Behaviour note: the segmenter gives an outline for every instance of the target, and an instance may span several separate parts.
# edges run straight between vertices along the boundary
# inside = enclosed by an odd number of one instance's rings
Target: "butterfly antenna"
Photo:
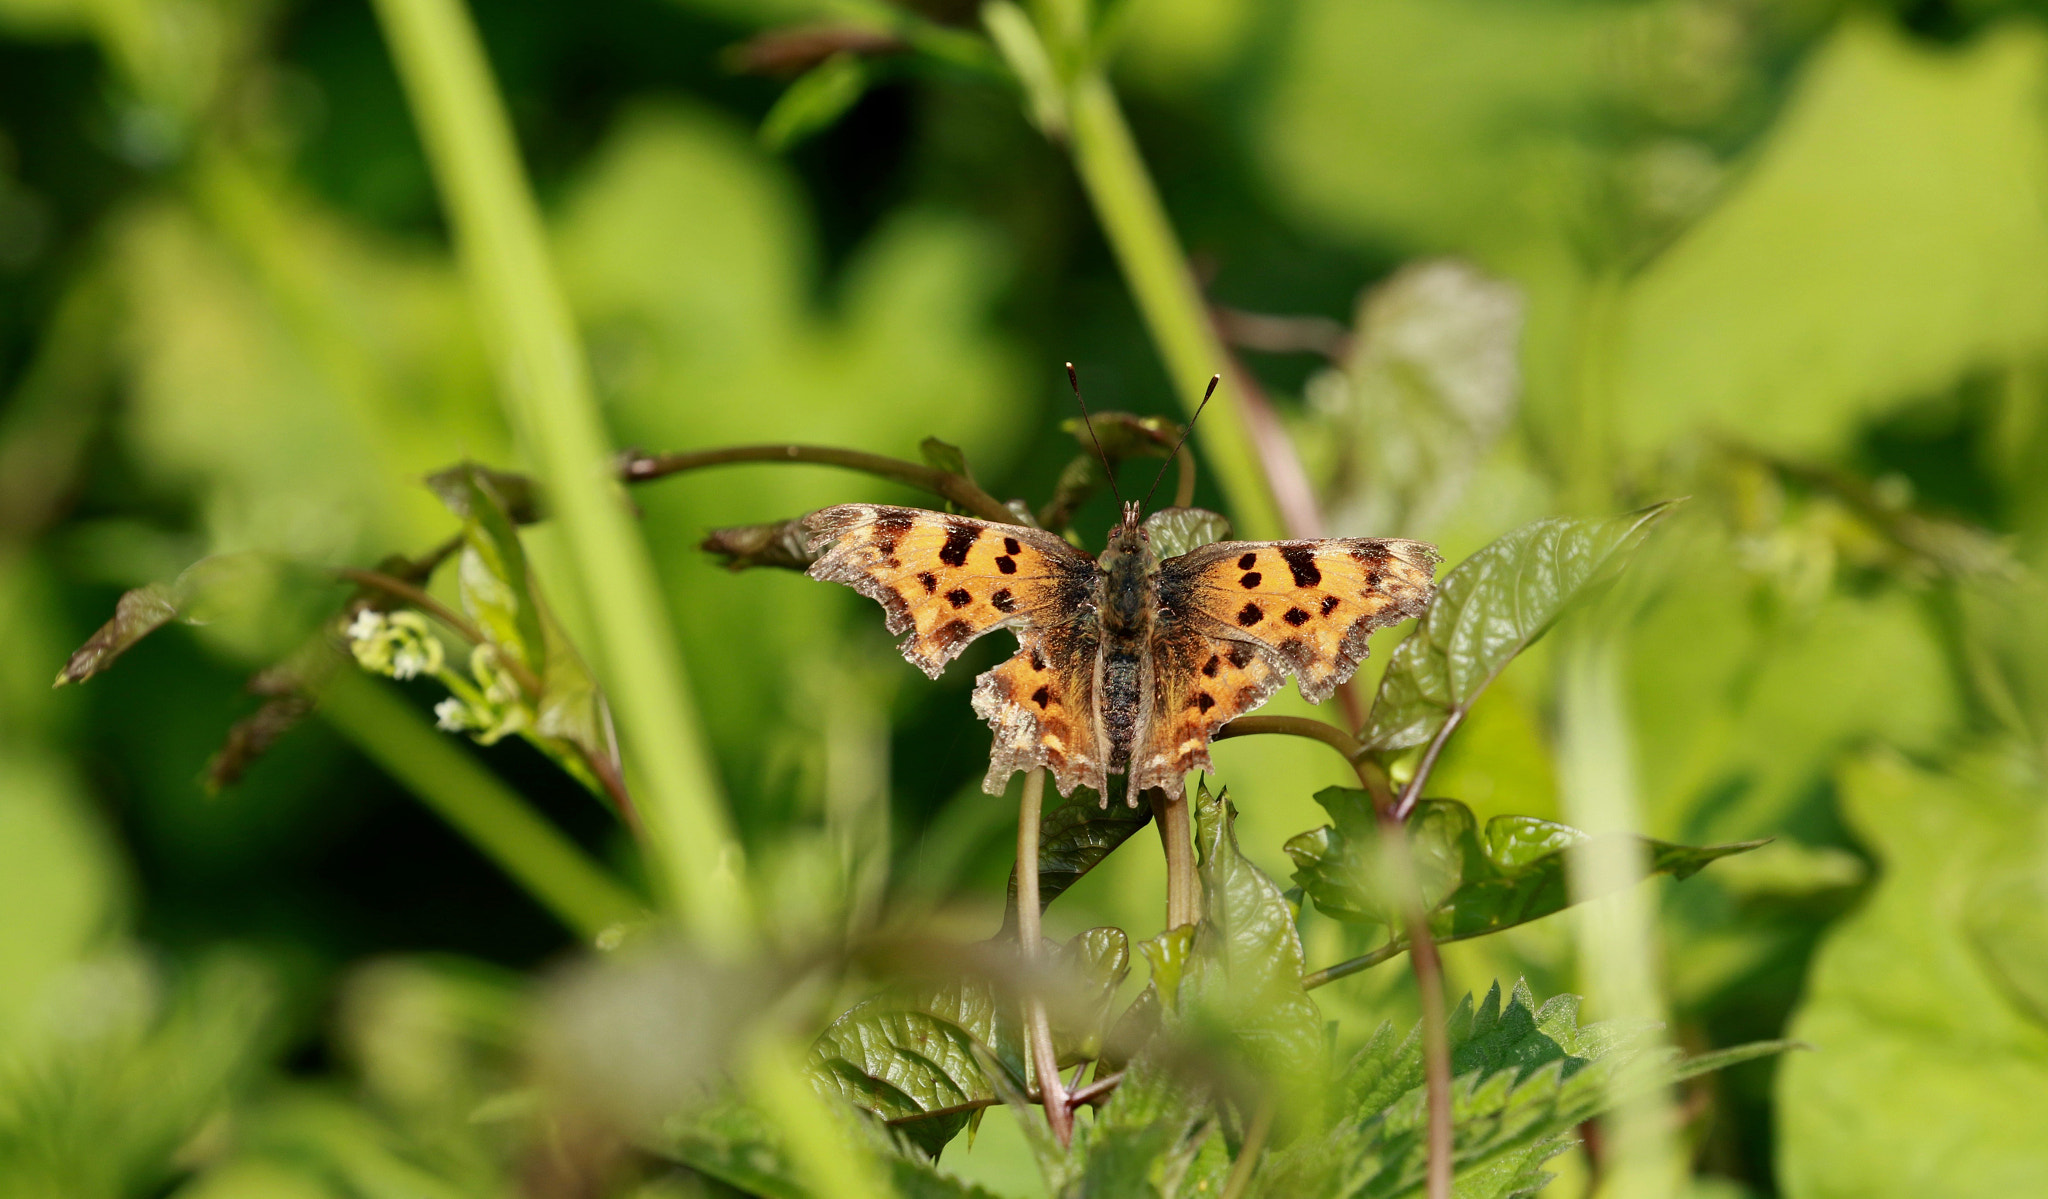
[[[1080,389],[1076,369],[1070,361],[1065,366],[1073,393],[1082,411],[1084,422],[1097,451],[1113,493],[1121,505],[1123,501],[1118,487],[1114,469],[1102,447],[1093,425]]]
[[[1146,493],[1143,506],[1148,505],[1152,495],[1163,478],[1167,470],[1173,463],[1209,400],[1213,395],[1220,381],[1220,374],[1212,375],[1202,400],[1158,472],[1153,483]]]

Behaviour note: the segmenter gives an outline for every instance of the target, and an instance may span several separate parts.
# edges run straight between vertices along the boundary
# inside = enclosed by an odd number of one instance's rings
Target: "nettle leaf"
[[[1408,836],[1433,938],[1441,942],[1483,935],[1546,916],[1571,905],[1571,848],[1591,840],[1587,834],[1562,824],[1525,816],[1497,816],[1480,829],[1471,810],[1459,801],[1431,799],[1418,803],[1408,822]],[[1401,942],[1399,905],[1382,896],[1379,886],[1381,855],[1387,851],[1368,793],[1356,789],[1328,788],[1316,795],[1335,823],[1292,838],[1284,847],[1297,866],[1293,878],[1321,912],[1344,922],[1385,925],[1396,942]],[[1647,838],[1632,838],[1645,849],[1649,872],[1685,879],[1717,859],[1759,848],[1765,839],[1694,848]]]
[[[1179,981],[1174,1006],[1181,1017],[1211,1021],[1265,1070],[1299,1076],[1321,1068],[1326,1044],[1322,1014],[1301,983],[1303,952],[1295,924],[1295,913],[1279,886],[1242,855],[1234,834],[1235,814],[1221,791],[1212,797],[1204,784],[1198,788],[1194,815],[1204,904]]]
[[[999,1021],[1015,1024],[991,985],[981,982],[961,983],[896,991],[866,999],[833,1022],[812,1046],[808,1065],[817,1084],[890,1123],[933,1156],[967,1125],[973,1111],[965,1105],[994,1099],[995,1092],[977,1057],[977,1046],[1024,1090],[1027,1073],[1015,1035],[1003,1035]]]
[[[1152,819],[1149,807],[1131,808],[1121,805],[1101,807],[1082,798],[1067,803],[1042,818],[1038,864],[1041,912]],[[1010,877],[1003,933],[1013,934],[1016,926],[1017,876],[1014,865]]]
[[[1546,632],[1569,606],[1610,581],[1672,505],[1669,501],[1615,519],[1545,519],[1514,530],[1466,559],[1444,577],[1427,612],[1411,633],[1394,649],[1360,742],[1366,748],[1384,754],[1425,744],[1464,716],[1487,685],[1518,654]]]
[[[769,1199],[813,1199],[815,1192],[806,1186],[777,1129],[757,1111],[728,1102],[693,1116],[672,1135],[663,1147],[669,1155],[694,1170],[744,1192]],[[993,1193],[944,1173],[922,1152],[903,1152],[886,1132],[865,1121],[849,1121],[846,1130],[858,1151],[878,1162],[889,1181],[890,1193],[903,1199],[1000,1199]]]
[[[1162,559],[1181,555],[1201,546],[1228,539],[1232,531],[1229,521],[1219,514],[1204,509],[1172,507],[1155,512],[1143,522],[1152,550]]]
[[[1534,1193],[1547,1179],[1539,1166],[1567,1146],[1576,1126],[1628,1095],[1786,1049],[1788,1042],[1762,1042],[1686,1059],[1658,1043],[1653,1025],[1610,1023],[1579,1026],[1577,996],[1559,996],[1538,1007],[1526,983],[1518,983],[1504,1002],[1498,983],[1478,1005],[1467,995],[1446,1023],[1453,1070],[1454,1157],[1460,1199],[1501,1199]],[[1311,1194],[1363,1199],[1389,1199],[1423,1192],[1426,1173],[1426,1088],[1419,1026],[1398,1042],[1386,1024],[1350,1062],[1340,1079],[1346,1110],[1319,1136],[1304,1137],[1272,1153],[1254,1178],[1254,1193],[1276,1197]]]
[[[972,979],[942,985],[898,988],[867,999],[842,1015],[814,1043],[807,1061],[819,1086],[890,1124],[898,1134],[934,1156],[1006,1087],[1019,1091],[1032,1090],[1034,1074],[1023,1050],[1018,997],[990,980]],[[1099,1051],[1109,1007],[1130,968],[1130,940],[1121,929],[1096,927],[1061,945],[1047,944],[1054,977],[1048,1000],[1057,1054],[1063,1066],[1092,1060]]]

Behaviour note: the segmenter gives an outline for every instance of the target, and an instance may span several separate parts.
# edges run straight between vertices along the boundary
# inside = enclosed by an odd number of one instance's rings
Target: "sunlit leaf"
[[[1671,505],[1665,502],[1615,519],[1547,519],[1518,528],[1467,558],[1444,577],[1426,614],[1392,655],[1360,742],[1372,750],[1387,752],[1422,745],[1465,714],[1484,689],[1513,658],[1550,628],[1569,606],[1612,578]]]
[[[1554,913],[1575,902],[1569,880],[1573,847],[1590,840],[1584,833],[1561,824],[1525,816],[1496,816],[1480,829],[1470,809],[1459,801],[1434,799],[1418,802],[1406,825],[1432,936],[1442,942],[1488,934]],[[1398,907],[1381,891],[1382,832],[1366,791],[1330,787],[1316,795],[1335,823],[1292,838],[1285,847],[1296,866],[1293,877],[1320,911],[1338,920],[1399,928]],[[1649,873],[1685,879],[1717,859],[1759,848],[1764,840],[1693,848],[1645,838],[1634,838],[1643,848]]]
[[[1990,1196],[2048,1193],[2048,1159],[2041,1151],[2039,1112],[2048,1108],[2048,1026],[2040,1009],[2040,931],[2048,927],[2040,868],[2048,851],[2048,813],[2038,783],[2027,784],[2002,755],[1967,758],[1947,773],[1925,770],[1890,752],[1874,751],[1840,771],[1840,806],[1854,836],[1880,860],[1877,884],[1863,905],[1831,929],[1812,962],[1789,1032],[1820,1051],[1788,1060],[1778,1078],[1779,1171],[1785,1193],[1817,1199],[1895,1199],[1925,1195]]]
[[[1174,1001],[1179,1015],[1212,1021],[1262,1069],[1283,1077],[1319,1069],[1326,1053],[1322,1014],[1301,983],[1303,953],[1292,909],[1278,885],[1241,854],[1233,830],[1235,815],[1221,791],[1212,796],[1203,784],[1195,797],[1195,825],[1204,903]]]
[[[1151,549],[1162,559],[1180,555],[1200,546],[1227,539],[1231,536],[1231,525],[1222,515],[1204,509],[1171,507],[1159,510],[1145,519],[1143,526],[1148,535]]]
[[[1528,1194],[1543,1181],[1540,1164],[1567,1146],[1573,1130],[1621,1096],[1785,1050],[1786,1042],[1756,1043],[1686,1059],[1656,1045],[1653,1028],[1615,1024],[1577,1024],[1578,997],[1558,996],[1538,1007],[1526,983],[1518,983],[1505,1003],[1498,983],[1478,1005],[1468,994],[1446,1022],[1453,1074],[1454,1157],[1461,1195],[1498,1199]],[[1346,1068],[1341,1083],[1347,1110],[1319,1133],[1275,1150],[1256,1176],[1254,1193],[1265,1196],[1334,1195],[1382,1199],[1423,1193],[1426,1173],[1426,1103],[1420,1029],[1397,1042],[1390,1026],[1383,1026]]]

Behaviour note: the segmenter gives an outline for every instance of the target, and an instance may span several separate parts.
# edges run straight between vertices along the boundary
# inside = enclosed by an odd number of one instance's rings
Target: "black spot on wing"
[[[1256,604],[1248,602],[1237,614],[1237,621],[1241,626],[1248,627],[1256,625],[1263,619],[1264,613]]]
[[[1338,596],[1325,596],[1321,602],[1320,609],[1322,615],[1327,617],[1341,602]]]
[[[963,588],[957,588],[947,592],[946,599],[955,609],[964,607],[971,603],[973,598],[970,592]]]
[[[1248,666],[1255,656],[1255,651],[1247,644],[1240,642],[1235,642],[1227,652],[1227,658],[1234,667],[1241,670]]]
[[[1030,665],[1033,670],[1041,672],[1046,669],[1046,662],[1041,651],[1034,645],[1030,652]]]
[[[1298,628],[1307,622],[1310,618],[1307,612],[1299,608],[1290,608],[1282,617],[1290,625]]]
[[[917,579],[925,589],[927,594],[932,594],[936,592],[937,580],[935,575],[929,571],[918,574]]]
[[[1253,571],[1245,574],[1240,578],[1240,585],[1246,589],[1252,589],[1258,587],[1262,581],[1262,576],[1259,572]]]
[[[1021,544],[1016,538],[1006,536],[1004,539],[1004,546],[1006,554],[1013,556],[1020,554],[1022,548]]]
[[[1048,707],[1050,700],[1049,688],[1042,685],[1035,690],[1031,697],[1032,701],[1042,709]]]
[[[1256,565],[1257,557],[1256,552],[1248,552],[1239,559],[1238,564],[1238,569],[1249,571]]]
[[[1016,573],[1017,565],[1013,557],[1006,555],[996,557],[995,564],[1000,572],[1007,575]]]
[[[938,554],[941,561],[956,568],[965,565],[969,551],[982,532],[978,526],[956,523],[948,524],[948,538]]]
[[[1005,613],[1009,613],[1015,611],[1015,601],[1011,592],[1006,588],[998,590],[991,595],[990,602],[995,608]]]
[[[1296,585],[1302,587],[1312,587],[1320,583],[1322,576],[1315,563],[1313,549],[1305,545],[1290,545],[1281,548],[1280,553],[1290,570]]]
[[[1206,692],[1197,693],[1193,705],[1201,712],[1205,713],[1216,704],[1214,698]]]
[[[934,640],[946,647],[968,641],[973,635],[973,628],[969,623],[963,620],[956,619],[935,630]]]
[[[1220,665],[1220,660],[1219,656],[1212,654],[1201,669],[1201,673],[1207,677],[1213,678],[1217,675]]]

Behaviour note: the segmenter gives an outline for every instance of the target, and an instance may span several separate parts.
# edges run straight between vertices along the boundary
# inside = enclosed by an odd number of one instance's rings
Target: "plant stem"
[[[1284,716],[1256,716],[1239,718],[1224,725],[1212,736],[1213,741],[1245,736],[1265,734],[1296,736],[1322,742],[1338,752],[1353,769],[1365,789],[1374,794],[1378,806],[1386,806],[1381,800],[1387,784],[1353,736],[1337,726],[1311,718]]]
[[[423,139],[498,370],[507,419],[542,479],[561,522],[584,607],[593,617],[600,682],[616,704],[630,758],[645,781],[637,786],[655,874],[691,933],[710,943],[732,945],[742,940],[750,923],[740,851],[703,738],[652,563],[611,473],[611,455],[577,332],[549,261],[545,234],[473,24],[458,0],[376,0],[377,11]]]
[[[1185,796],[1177,800],[1170,799],[1162,789],[1154,788],[1145,790],[1144,795],[1154,814],[1161,838],[1167,869],[1167,929],[1196,924],[1200,918],[1202,903],[1201,883],[1195,862],[1189,806]]]
[[[1219,1199],[1241,1199],[1248,1187],[1273,1124],[1276,1106],[1269,1095],[1260,1101]]]
[[[1038,870],[1041,813],[1046,774],[1042,768],[1027,773],[1020,798],[1017,836],[1018,936],[1026,973],[1025,1023],[1030,1053],[1048,1123],[1063,1147],[1071,1143],[1072,1113],[1059,1072],[1047,1010],[1037,991],[1040,984],[1036,969],[1042,958],[1043,945]]]
[[[1303,976],[1302,984],[1305,989],[1313,989],[1372,967],[1389,960],[1407,948],[1406,944],[1398,941],[1391,942],[1364,955],[1341,962]]]
[[[1184,407],[1192,413],[1211,375],[1221,370],[1226,378],[1212,401],[1220,413],[1199,431],[1233,515],[1246,536],[1263,539],[1282,532],[1280,515],[1251,447],[1252,419],[1244,403],[1246,380],[1219,339],[1197,285],[1106,77],[1091,67],[1074,80],[1067,95],[1071,151],[1075,167]]]
[[[414,710],[383,685],[352,669],[338,669],[318,695],[319,710],[328,722],[470,841],[587,944],[608,928],[642,918],[644,906],[545,820],[533,812],[517,794],[442,735],[426,727]]]
[[[1417,984],[1421,1010],[1427,1110],[1427,1194],[1430,1199],[1450,1199],[1453,1176],[1452,1166],[1453,1132],[1450,1090],[1451,1075],[1440,955],[1429,930],[1405,824],[1383,807],[1379,815],[1381,851],[1380,864],[1392,894],[1401,897],[1411,968]]]
[[[730,447],[705,451],[652,454],[630,451],[618,456],[617,469],[621,480],[630,483],[649,481],[676,473],[713,466],[744,463],[789,462],[831,466],[868,473],[906,483],[939,496],[982,519],[1011,524],[1019,523],[1019,516],[964,476],[922,464],[848,449],[792,444]]]

